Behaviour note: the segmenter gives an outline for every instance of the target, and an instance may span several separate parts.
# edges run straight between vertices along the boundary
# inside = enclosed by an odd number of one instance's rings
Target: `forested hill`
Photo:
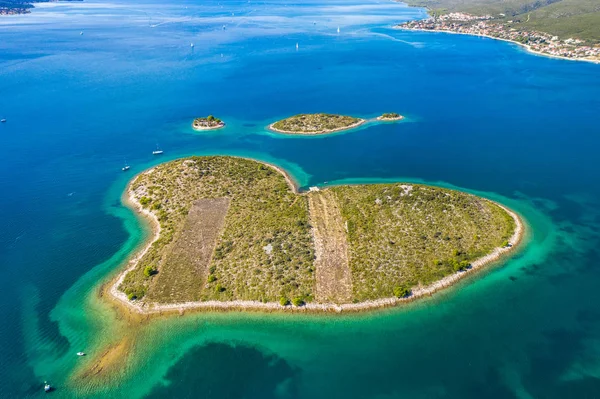
[[[500,17],[507,22],[511,21],[520,23],[522,29],[532,29],[556,35],[562,38],[572,37],[590,41],[600,43],[600,0],[595,0],[405,0],[409,5],[426,7],[436,13],[463,12],[479,15],[491,15],[495,17]],[[502,18],[500,14],[506,15]]]

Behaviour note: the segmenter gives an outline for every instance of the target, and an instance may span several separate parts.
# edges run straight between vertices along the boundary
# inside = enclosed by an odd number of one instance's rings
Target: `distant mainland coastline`
[[[528,51],[537,55],[566,60],[591,62],[596,64],[600,63],[600,44],[578,39],[570,38],[562,40],[557,36],[551,34],[530,29],[523,29],[518,21],[506,20],[506,15],[502,14],[497,16],[489,15],[475,15],[462,12],[443,13],[439,15],[433,12],[433,16],[423,20],[411,20],[398,25],[394,28],[410,31],[436,32],[467,35],[487,38],[509,42],[523,47]]]
[[[231,157],[193,157],[160,165],[138,175],[128,186],[126,203],[150,221],[154,233],[151,239],[109,286],[110,295],[135,313],[160,314],[193,310],[238,310],[332,312],[361,311],[396,305],[430,295],[512,252],[522,240],[525,227],[517,214],[507,208],[492,201],[456,191],[427,186],[400,183],[362,186],[339,186],[299,193],[292,179],[281,168],[251,160]],[[416,206],[439,216],[440,228],[422,229],[414,236],[404,234],[397,237],[386,227],[387,211],[404,215],[404,208]],[[463,221],[461,206],[481,217],[466,228],[445,233],[442,226]],[[420,250],[408,257],[422,266],[415,270],[405,262],[407,253],[424,238],[429,242],[432,253],[418,255]],[[380,256],[396,258],[401,251],[404,257],[391,263],[383,274],[379,274]],[[408,212],[403,218],[409,231],[421,222]],[[195,176],[200,172],[200,180],[196,180],[172,185],[177,176]],[[253,286],[239,292],[237,277]],[[360,218],[366,214],[377,219],[365,225]],[[190,242],[190,237],[204,236],[202,245]],[[252,215],[254,227],[243,223],[245,215]],[[239,185],[241,176],[247,176],[252,186]],[[423,195],[436,205],[430,209],[421,199]],[[182,205],[187,203],[187,217],[181,213]],[[248,226],[243,232],[235,230],[239,224]],[[376,281],[376,295],[368,281]],[[234,186],[227,176],[237,176]],[[188,273],[189,269],[202,271],[197,275]],[[374,230],[368,227],[373,222],[380,227]],[[358,236],[364,237],[370,245],[366,246]],[[270,235],[275,231],[281,231],[283,235]],[[361,209],[359,214],[352,213],[354,208]],[[397,274],[409,276],[398,280]],[[281,201],[290,203],[281,208]],[[235,214],[227,213],[234,206]]]

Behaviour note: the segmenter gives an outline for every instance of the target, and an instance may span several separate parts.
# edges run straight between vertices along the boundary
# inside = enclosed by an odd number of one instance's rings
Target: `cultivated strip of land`
[[[170,250],[166,250],[160,269],[156,270],[157,277],[153,283],[153,289],[149,290],[148,301],[162,301],[166,303],[175,303],[190,300],[200,300],[201,294],[206,288],[210,262],[219,237],[223,229],[225,218],[230,202],[229,198],[215,198],[213,199],[202,199],[194,201],[185,221],[182,231],[172,244]]]
[[[332,191],[323,192],[311,192],[308,196],[309,200],[310,220],[312,228],[315,248],[316,288],[316,301],[323,303],[349,303],[352,299],[352,283],[348,257],[348,248],[344,223],[341,213]]]

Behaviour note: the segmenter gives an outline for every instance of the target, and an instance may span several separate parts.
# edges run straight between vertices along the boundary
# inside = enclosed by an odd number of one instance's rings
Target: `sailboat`
[[[53,389],[51,385],[45,381],[44,382],[44,390],[46,393],[52,391],[52,389]]]
[[[158,155],[163,154],[164,151],[160,149],[158,145],[157,144],[157,149],[152,152],[153,155]]]
[[[340,28],[338,25],[337,30],[338,35],[340,32]]]
[[[194,48],[194,43],[191,43],[190,46],[192,48]]]
[[[300,49],[299,48],[299,44],[297,42],[296,44],[296,50]]]

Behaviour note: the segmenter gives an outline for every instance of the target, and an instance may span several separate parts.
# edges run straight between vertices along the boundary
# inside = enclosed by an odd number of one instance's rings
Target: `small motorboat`
[[[45,381],[44,384],[44,390],[46,393],[52,391],[53,389],[51,385]]]
[[[194,43],[191,43],[190,46],[192,48],[194,48]]]
[[[124,170],[124,172],[129,170],[130,168],[130,166],[129,165],[125,165],[122,169],[123,172]]]
[[[5,123],[8,121],[5,119],[1,119],[0,121],[1,123]]]
[[[77,352],[77,356],[86,356],[86,353],[82,352]]]
[[[158,145],[157,146],[156,150],[155,150],[151,153],[154,155],[158,155],[163,154],[164,151],[160,149]]]

